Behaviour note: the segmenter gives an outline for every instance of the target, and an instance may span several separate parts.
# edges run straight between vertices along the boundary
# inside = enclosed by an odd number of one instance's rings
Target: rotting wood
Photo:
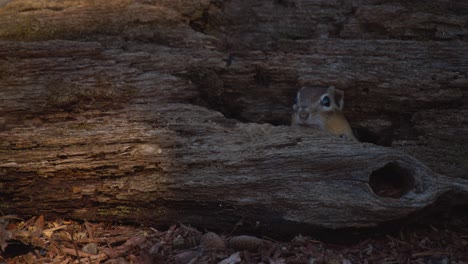
[[[11,86],[5,76],[14,78],[13,84],[32,85],[25,80],[23,84],[11,71],[25,75],[34,65],[15,64],[18,54],[24,52],[23,58],[30,56],[62,57],[61,67],[56,68],[45,59],[34,61],[43,65],[35,70],[41,70],[44,76],[31,75],[36,84],[43,85],[47,77],[52,84],[66,79],[61,73],[72,71],[86,76],[87,80],[80,80],[79,74],[70,80],[86,86],[99,79],[106,83],[108,78],[116,85],[130,84],[145,89],[152,85],[157,85],[169,78],[182,81],[170,84],[166,92],[180,90],[174,101],[201,103],[226,115],[243,121],[286,125],[289,121],[289,113],[294,93],[302,83],[314,85],[333,85],[345,91],[345,108],[348,119],[362,141],[398,148],[412,154],[438,173],[466,179],[468,168],[467,93],[468,77],[467,22],[468,6],[460,1],[402,2],[380,3],[372,0],[360,1],[310,1],[298,0],[276,1],[222,1],[218,0],[190,1],[185,0],[169,1],[71,1],[61,2],[17,0],[11,2],[0,10],[0,38],[14,40],[40,40],[61,39],[95,41],[100,43],[100,51],[83,50],[70,43],[69,50],[49,44],[54,53],[47,55],[47,47],[36,44],[28,47],[42,50],[30,53],[19,49],[4,53],[0,65],[2,82],[6,86]],[[85,62],[72,60],[82,58],[79,52],[94,52],[93,60]],[[197,83],[197,89],[187,89],[186,82]],[[69,82],[65,86],[75,86]]]
[[[41,42],[2,41],[0,47],[0,126],[1,208],[3,212],[28,215],[41,213],[85,219],[167,224],[176,221],[229,229],[243,217],[265,229],[286,223],[335,228],[369,226],[406,217],[434,203],[443,194],[466,193],[466,181],[439,176],[417,160],[399,151],[364,143],[349,143],[323,134],[286,127],[293,95],[301,83],[327,85],[331,84],[346,91],[345,110],[352,124],[377,138],[376,143],[395,146],[413,153],[438,172],[451,176],[465,176],[466,170],[466,97],[467,48],[457,19],[450,21],[451,41],[420,41],[415,29],[408,40],[382,39],[357,23],[369,23],[369,7],[361,7],[350,25],[334,38],[317,35],[281,36],[281,30],[261,36],[257,44],[265,44],[265,50],[260,50],[245,32],[255,18],[231,30],[243,44],[236,48],[231,39],[224,40],[215,27],[212,34],[194,31],[194,21],[207,28],[212,22],[203,20],[196,8],[185,9],[181,0],[177,6],[160,8],[162,16],[152,21],[153,14],[141,13],[138,18],[126,17],[109,29],[100,24],[88,29],[64,24],[53,15],[77,12],[77,22],[93,23],[95,16],[83,16],[91,7],[57,9],[55,14],[45,10],[52,7],[37,6],[31,39],[46,40]],[[25,24],[32,12],[18,3],[10,4],[0,11],[8,25],[0,30],[1,36],[12,39],[21,38],[21,32],[7,30],[22,24],[8,18],[20,11]],[[127,5],[123,2],[114,9],[101,8],[109,18],[129,10],[141,10],[141,5]],[[66,27],[56,31],[44,31],[37,22],[45,21]],[[234,10],[234,6],[228,4],[214,9],[211,19]],[[78,40],[82,32],[90,34],[91,43]],[[137,24],[147,18],[155,28]],[[72,40],[47,40],[62,35]],[[135,22],[138,26],[125,28],[125,23]],[[425,21],[409,24],[412,30]],[[263,23],[264,29],[271,27],[271,21]],[[405,32],[401,26],[391,34]],[[223,116],[234,117],[246,123],[228,119]],[[339,6],[333,3],[329,14]],[[199,8],[213,6],[207,2]]]
[[[4,144],[2,158],[2,210],[8,212],[11,207],[19,214],[44,213],[91,220],[128,221],[150,224],[168,224],[174,221],[223,228],[227,228],[243,218],[258,223],[259,227],[267,229],[276,224],[287,223],[333,228],[374,226],[380,223],[403,218],[430,205],[440,196],[450,192],[466,193],[468,184],[460,179],[449,179],[434,173],[421,163],[404,153],[366,143],[353,143],[305,129],[298,129],[282,126],[234,123],[224,120],[221,114],[193,105],[169,103],[139,105],[109,112],[94,111],[94,115],[88,112],[73,114],[73,118],[40,126],[19,127],[2,134]],[[377,178],[372,185],[379,190],[387,185],[397,190],[397,197],[379,197],[368,183],[371,176]],[[57,113],[43,116],[52,118]]]

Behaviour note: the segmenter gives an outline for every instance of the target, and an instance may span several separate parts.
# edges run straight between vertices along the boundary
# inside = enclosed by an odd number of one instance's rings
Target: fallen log
[[[310,6],[304,1],[280,1],[281,9],[271,3],[257,1],[254,7],[236,2],[190,1],[138,3],[126,0],[114,2],[39,3],[24,1],[13,1],[0,10],[1,39],[44,40],[40,42],[1,41],[0,46],[0,209],[5,213],[106,221],[132,222],[154,225],[167,225],[175,221],[228,230],[241,221],[266,231],[281,227],[291,231],[293,226],[321,228],[369,227],[417,215],[443,198],[466,204],[467,181],[438,174],[465,177],[466,133],[465,121],[466,46],[463,42],[464,26],[450,8],[445,11],[453,20],[418,13],[394,28],[383,25],[394,39],[384,39],[373,30],[375,9],[392,22],[393,5],[352,7],[333,3],[324,16],[304,19],[329,4],[319,1]],[[293,95],[300,81],[318,85],[331,84],[346,90],[347,114],[354,128],[361,126],[377,139],[368,141],[412,151],[425,161],[426,165],[398,150],[365,143],[351,143],[313,130],[286,127]],[[256,24],[273,8],[280,11],[274,16],[289,14],[294,23],[306,25],[291,33],[289,22],[274,26],[275,21],[266,20],[256,32],[249,33],[252,24]],[[433,36],[426,33],[443,36],[445,41],[419,41]],[[230,19],[246,22],[229,26]],[[225,14],[231,18],[212,24]],[[431,22],[426,30],[419,30],[426,21]],[[75,41],[87,34],[87,41]],[[241,19],[251,13],[253,20]],[[330,25],[321,28],[319,20]]]
[[[76,114],[50,113],[42,117],[50,120],[62,118],[59,122],[43,123],[40,127],[24,126],[1,132],[2,146],[0,159],[1,177],[1,211],[25,215],[41,214],[100,221],[129,221],[147,224],[168,224],[179,221],[193,225],[227,229],[242,219],[268,229],[277,224],[298,224],[330,228],[367,227],[407,217],[434,203],[440,196],[450,194],[467,194],[468,184],[466,180],[444,177],[434,173],[419,161],[399,151],[366,143],[353,143],[308,129],[300,129],[283,126],[238,123],[226,119],[218,112],[187,104],[161,103],[157,105],[130,105],[123,109],[110,112],[93,111]]]

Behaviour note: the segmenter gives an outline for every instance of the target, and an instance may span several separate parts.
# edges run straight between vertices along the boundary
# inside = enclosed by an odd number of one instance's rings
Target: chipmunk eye
[[[331,103],[330,102],[330,98],[327,96],[323,96],[325,97],[322,97],[320,101],[321,105],[326,106],[324,107],[329,107]]]

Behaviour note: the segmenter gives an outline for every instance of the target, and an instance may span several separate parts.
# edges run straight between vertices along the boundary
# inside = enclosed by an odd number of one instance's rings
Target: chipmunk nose
[[[299,118],[302,120],[306,120],[309,116],[309,112],[304,110],[300,110],[299,113]]]

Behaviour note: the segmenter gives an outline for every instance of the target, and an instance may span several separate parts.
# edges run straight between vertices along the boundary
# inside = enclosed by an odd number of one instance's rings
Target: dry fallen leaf
[[[0,247],[2,251],[5,251],[5,249],[8,245],[7,240],[11,239],[11,232],[7,231],[3,225],[0,225]]]
[[[47,237],[47,238],[51,238],[52,235],[55,231],[60,230],[66,229],[68,227],[65,225],[61,225],[63,226],[58,226],[53,228],[47,229],[42,231],[43,235]]]
[[[259,249],[263,242],[262,240],[256,237],[244,235],[240,235],[242,236],[235,236],[229,239],[228,242],[228,247],[238,251],[246,250],[251,251],[255,251]]]
[[[240,254],[241,253],[237,252],[233,254],[226,259],[225,259],[218,263],[219,264],[233,264],[240,263],[241,261]]]
[[[201,237],[200,245],[204,251],[220,251],[225,249],[225,243],[223,239],[218,235],[212,232],[208,232]]]
[[[186,251],[179,253],[178,254],[174,256],[174,259],[177,264],[184,264],[188,263],[193,259],[200,255],[200,252],[193,250],[191,251]]]

